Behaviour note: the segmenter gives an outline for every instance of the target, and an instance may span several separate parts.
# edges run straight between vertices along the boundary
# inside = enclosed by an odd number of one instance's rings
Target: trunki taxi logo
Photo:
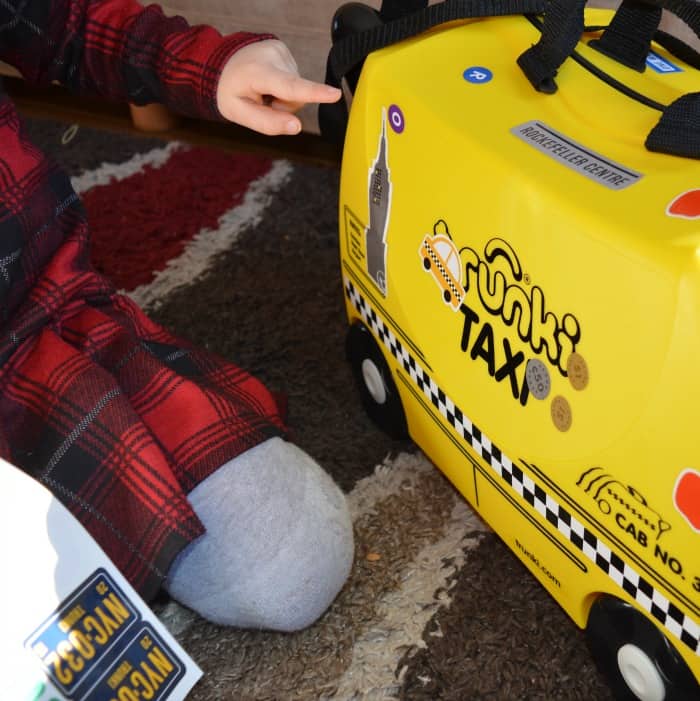
[[[446,305],[463,316],[460,349],[473,360],[484,362],[489,375],[499,382],[505,382],[510,388],[513,398],[525,407],[531,395],[542,401],[550,395],[552,387],[551,371],[568,379],[573,389],[582,390],[588,385],[588,368],[584,358],[576,351],[582,335],[580,325],[574,314],[567,313],[560,317],[547,308],[544,291],[538,285],[530,285],[516,253],[504,239],[494,238],[487,242],[482,254],[467,246],[458,249],[451,236],[447,223],[441,219],[434,224],[433,233],[423,237],[418,253],[426,272],[432,276]],[[471,299],[493,319],[500,319],[506,326],[514,328],[520,339],[534,354],[528,358],[523,350],[515,350],[508,337],[498,334],[491,322],[483,319]],[[571,424],[571,408],[567,399],[559,394],[552,399],[552,419],[559,430],[567,430]]]

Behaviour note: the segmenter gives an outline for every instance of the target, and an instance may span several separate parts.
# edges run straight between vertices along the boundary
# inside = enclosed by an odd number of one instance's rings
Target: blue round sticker
[[[466,81],[475,84],[482,84],[490,82],[493,77],[492,71],[487,68],[480,66],[473,66],[468,68],[463,72],[463,76]]]

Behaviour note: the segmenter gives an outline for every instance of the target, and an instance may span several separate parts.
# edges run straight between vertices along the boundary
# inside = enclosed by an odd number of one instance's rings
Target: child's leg
[[[313,623],[330,605],[348,576],[353,558],[352,526],[344,496],[328,475],[305,453],[293,444],[274,437],[243,453],[223,466],[198,485],[189,495],[192,506],[206,528],[206,533],[183,550],[171,567],[165,587],[175,599],[216,623],[245,627],[289,631],[301,629]]]

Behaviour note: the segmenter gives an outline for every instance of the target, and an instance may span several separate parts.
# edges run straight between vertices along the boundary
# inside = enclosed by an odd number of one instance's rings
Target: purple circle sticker
[[[397,105],[393,104],[389,107],[388,112],[389,122],[394,132],[400,134],[404,131],[405,125],[404,116],[402,110]]]

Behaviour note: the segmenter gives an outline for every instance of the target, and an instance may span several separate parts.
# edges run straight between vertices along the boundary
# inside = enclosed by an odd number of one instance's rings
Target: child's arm
[[[204,26],[190,27],[183,18],[166,18],[158,6],[144,7],[133,0],[4,0],[0,4],[0,25],[3,29],[0,44],[0,58],[15,66],[30,81],[40,83],[58,81],[77,93],[94,93],[111,99],[142,104],[159,101],[178,113],[214,118],[224,116],[235,119],[240,110],[230,109],[232,99],[239,95],[250,102],[265,101],[261,88],[284,101],[271,103],[269,108],[281,106],[287,98],[275,88],[282,82],[279,75],[271,77],[274,66],[264,59],[257,74],[244,60],[241,67],[247,78],[232,78],[230,69],[224,83],[236,86],[217,101],[217,90],[222,72],[236,51],[272,37],[241,32],[223,38],[214,28]],[[256,121],[249,112],[242,116],[244,125],[256,128]],[[272,134],[286,129],[276,130],[265,123],[262,130]],[[298,103],[314,98],[302,96]]]

